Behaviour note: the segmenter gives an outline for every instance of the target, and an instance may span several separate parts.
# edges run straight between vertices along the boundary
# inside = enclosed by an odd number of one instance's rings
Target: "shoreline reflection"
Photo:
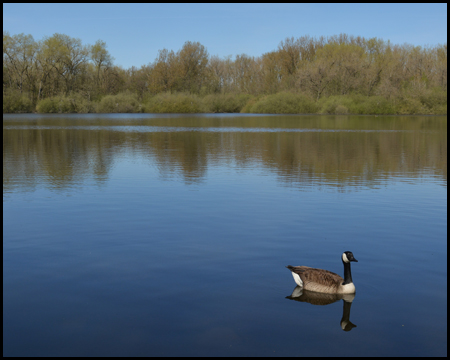
[[[257,167],[274,174],[280,185],[309,190],[312,186],[325,186],[342,192],[376,187],[388,183],[392,177],[416,178],[433,176],[439,184],[447,185],[447,127],[446,118],[412,117],[408,120],[397,117],[384,117],[369,120],[358,116],[341,119],[333,117],[235,117],[227,119],[205,118],[125,119],[85,117],[74,118],[52,117],[37,119],[31,116],[3,117],[3,191],[31,190],[40,182],[52,188],[67,189],[78,185],[86,179],[92,178],[100,184],[110,177],[115,163],[124,156],[143,159],[156,168],[162,180],[179,178],[188,184],[204,181],[210,168],[220,166],[240,168]]]

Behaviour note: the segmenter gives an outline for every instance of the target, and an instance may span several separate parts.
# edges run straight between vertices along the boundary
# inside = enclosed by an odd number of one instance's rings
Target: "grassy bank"
[[[8,91],[3,93],[3,113],[28,113],[32,112],[45,113],[189,113],[250,113],[273,114],[369,114],[379,115],[398,114],[415,114],[438,115],[447,114],[447,92],[438,88],[416,93],[406,89],[396,97],[387,99],[381,96],[365,96],[358,94],[353,94],[324,97],[318,100],[305,93],[283,92],[262,96],[254,96],[247,94],[213,94],[202,96],[186,93],[163,93],[139,99],[137,95],[128,91],[114,95],[106,95],[98,101],[93,101],[79,93],[43,99],[34,104],[26,93],[20,93],[16,91]]]

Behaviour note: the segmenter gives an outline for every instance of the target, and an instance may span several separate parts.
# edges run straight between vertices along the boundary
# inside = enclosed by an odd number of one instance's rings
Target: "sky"
[[[115,59],[114,64],[127,68],[134,66],[139,67],[153,62],[158,55],[158,50],[165,49],[179,51],[186,41],[199,42],[204,45],[209,54],[221,57],[241,55],[258,56],[277,49],[279,43],[287,38],[308,35],[315,37],[336,35],[342,33],[350,35],[389,40],[394,44],[408,44],[423,46],[431,46],[447,43],[447,4],[222,4],[32,4],[3,3],[3,30],[12,35],[23,33],[32,35],[36,41],[58,33],[81,39],[83,44],[93,44],[98,40],[104,40],[110,53]]]

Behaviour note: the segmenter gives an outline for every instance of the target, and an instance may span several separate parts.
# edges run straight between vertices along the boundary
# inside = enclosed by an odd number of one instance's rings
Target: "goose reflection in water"
[[[328,305],[336,302],[342,299],[343,301],[343,314],[340,323],[341,328],[345,331],[349,331],[357,326],[350,321],[350,311],[353,300],[355,298],[355,294],[331,294],[314,292],[302,289],[302,287],[298,286],[293,290],[293,293],[285,298],[297,301],[301,302],[305,302],[309,303],[313,305]]]

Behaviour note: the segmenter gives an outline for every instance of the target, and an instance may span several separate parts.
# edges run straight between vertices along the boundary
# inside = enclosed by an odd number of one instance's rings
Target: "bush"
[[[251,113],[251,111],[254,105],[260,100],[261,100],[262,96],[257,96],[249,99],[243,107],[240,112],[243,113]]]
[[[391,102],[383,97],[379,96],[373,96],[369,97],[358,94],[349,95],[331,96],[327,98],[324,98],[319,101],[320,113],[327,114],[374,114],[378,115],[387,114],[395,114],[396,110]]]
[[[438,114],[440,115],[447,114],[447,92],[441,88],[437,87],[430,89],[422,88],[418,90],[411,87],[404,87],[398,99],[398,112],[401,114]]]
[[[69,113],[74,112],[72,102],[67,98],[63,96],[59,96],[61,97],[49,98],[43,99],[38,102],[36,108],[37,112],[42,113]]]
[[[434,107],[433,110],[433,114],[438,115],[446,115],[447,113],[447,103],[440,105]]]
[[[61,96],[50,98],[43,99],[39,101],[36,107],[37,112],[42,113],[89,113],[94,112],[95,109],[94,104],[80,94],[78,93],[74,93],[67,96]]]
[[[430,113],[435,114],[447,114],[447,92],[442,89],[437,87],[426,91],[426,92],[419,97],[420,102],[428,109]]]
[[[335,114],[344,115],[349,113],[349,111],[347,107],[342,105],[338,105],[335,110]]]
[[[133,113],[142,112],[142,105],[139,103],[137,95],[127,91],[126,92],[120,93],[116,95],[108,95],[102,98],[96,109],[97,113]]]
[[[243,108],[251,97],[251,95],[247,94],[213,94],[205,96],[202,100],[203,108],[204,112],[213,113],[239,113]]]
[[[247,110],[253,113],[289,114],[306,114],[315,113],[319,110],[316,104],[311,98],[303,94],[297,94],[289,92],[281,92],[276,94],[263,97]]]
[[[3,113],[29,113],[33,111],[33,102],[29,99],[28,94],[22,93],[22,94],[17,90],[7,90],[3,95]]]
[[[144,103],[144,111],[148,113],[198,113],[202,112],[202,105],[200,99],[195,95],[184,93],[177,93],[173,94],[169,93],[161,93],[149,99],[145,105]]]
[[[410,97],[403,97],[402,99],[401,97],[399,104],[399,108],[398,110],[400,114],[411,115],[419,115],[428,114],[428,110],[421,102],[418,98]]]
[[[349,109],[353,109],[355,105],[355,101],[348,96],[331,96],[327,98],[323,98],[319,100],[318,105],[320,109],[319,113],[326,114],[342,114],[342,111],[347,110],[346,114],[353,112]]]
[[[68,97],[68,98],[71,103],[71,112],[80,113],[91,113],[95,112],[95,108],[94,103],[90,101],[78,93],[77,93]]]
[[[354,107],[350,109],[350,112],[354,114],[370,114],[381,115],[396,114],[396,110],[391,102],[385,98],[380,96],[371,96],[369,97],[364,97],[362,102],[356,102]]]

